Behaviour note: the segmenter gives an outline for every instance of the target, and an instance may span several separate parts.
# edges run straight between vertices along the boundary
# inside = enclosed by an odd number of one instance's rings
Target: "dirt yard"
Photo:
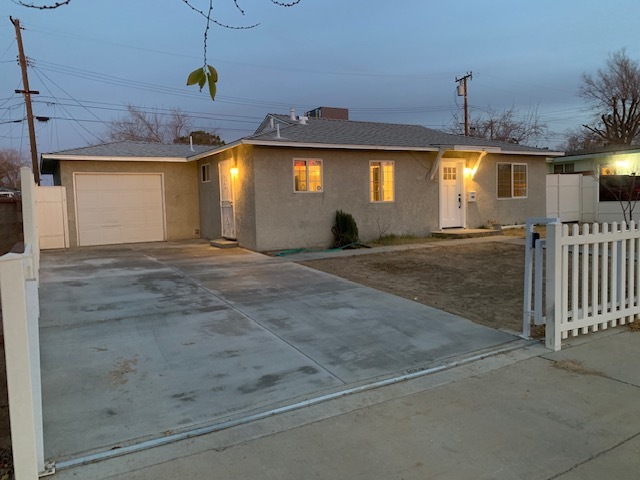
[[[443,241],[430,244],[425,248],[387,253],[373,253],[364,255],[300,262],[305,265],[393,294],[458,315],[480,324],[499,329],[521,332],[522,319],[524,262],[524,244],[493,242],[458,245]]]

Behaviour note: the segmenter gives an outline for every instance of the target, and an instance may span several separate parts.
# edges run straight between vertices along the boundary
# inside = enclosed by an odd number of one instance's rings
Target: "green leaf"
[[[205,80],[205,73],[203,69],[202,68],[198,68],[189,74],[187,81],[187,85],[189,86],[190,85],[199,84]],[[201,85],[201,89],[202,87],[204,85]]]
[[[207,77],[204,75],[202,75],[202,77],[199,82],[199,87],[201,92],[204,86],[207,80]]]
[[[208,69],[210,74],[213,79],[213,80],[215,84],[218,80],[218,74],[215,68],[210,65],[207,65]]]
[[[213,76],[209,73],[207,73],[207,75],[209,86],[209,92],[212,99],[213,100],[215,100],[216,90],[216,81]]]

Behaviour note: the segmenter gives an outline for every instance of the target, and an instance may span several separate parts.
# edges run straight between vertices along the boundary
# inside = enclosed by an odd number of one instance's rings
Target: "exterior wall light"
[[[230,170],[231,175],[236,176],[238,175],[238,168],[236,167],[232,167]]]

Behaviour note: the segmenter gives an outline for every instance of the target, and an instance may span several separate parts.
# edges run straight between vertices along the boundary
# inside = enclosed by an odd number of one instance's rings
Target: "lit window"
[[[210,164],[204,164],[202,165],[201,166],[201,182],[209,182],[211,181],[210,172]]]
[[[293,164],[294,186],[294,192],[322,192],[323,187],[322,182],[322,160],[300,160],[296,159]]]
[[[390,161],[372,161],[370,164],[370,202],[394,202],[394,162]]]
[[[497,166],[497,194],[498,198],[522,198],[527,197],[527,164],[520,164],[498,163]]]

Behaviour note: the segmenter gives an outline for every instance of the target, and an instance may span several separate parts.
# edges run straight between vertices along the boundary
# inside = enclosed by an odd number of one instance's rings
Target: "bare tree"
[[[22,157],[18,151],[11,149],[0,149],[0,187],[4,187],[14,189],[19,189],[20,185],[20,168],[24,166],[29,166],[29,161]]]
[[[143,141],[157,143],[175,143],[177,139],[183,136],[189,131],[190,123],[188,116],[177,109],[173,110],[169,114],[165,114],[154,111],[147,111],[129,104],[127,108],[128,112],[125,117],[111,121],[107,133],[109,141],[122,141],[126,140],[135,141]]]
[[[595,117],[594,123],[590,125],[582,125],[585,129],[602,140],[605,145],[631,145],[636,139],[640,131],[640,68],[638,63],[627,56],[626,51],[622,49],[610,55],[605,69],[599,69],[596,75],[583,74],[581,87],[579,89],[579,96],[587,101],[590,105]]]
[[[568,129],[565,133],[565,142],[561,145],[560,149],[564,151],[568,154],[574,154],[584,152],[593,151],[606,145],[603,139],[597,135],[583,127],[583,128]]]
[[[487,113],[470,118],[469,123],[470,136],[474,137],[516,144],[527,144],[540,137],[544,136],[548,130],[546,124],[541,121],[536,109],[530,109],[523,114],[516,110],[514,106],[501,112],[492,109],[488,109]],[[463,134],[460,122],[456,122],[456,126],[453,129],[453,133]]]

